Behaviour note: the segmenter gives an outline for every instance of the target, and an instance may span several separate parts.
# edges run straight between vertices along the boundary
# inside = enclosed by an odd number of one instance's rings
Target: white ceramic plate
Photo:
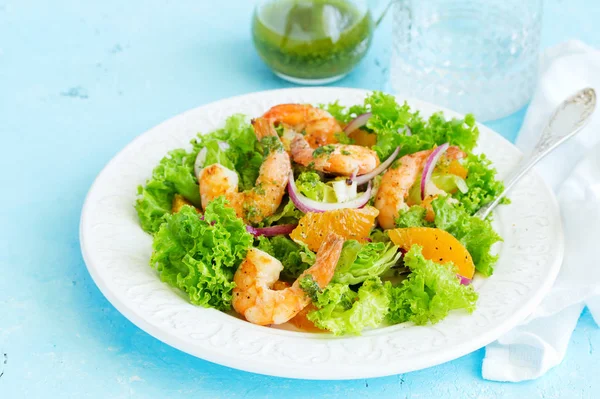
[[[167,344],[198,357],[227,366],[263,374],[296,378],[323,379],[345,379],[375,377],[407,372],[432,366],[460,357],[493,341],[527,316],[550,288],[558,272],[563,254],[563,240],[559,212],[554,195],[537,175],[527,176],[511,193],[512,204],[498,209],[495,226],[505,240],[497,249],[500,255],[495,274],[488,279],[476,278],[474,283],[479,294],[478,309],[471,315],[455,311],[435,326],[398,325],[369,331],[360,336],[336,338],[328,335],[296,332],[253,325],[219,311],[193,306],[182,295],[160,281],[154,270],[149,267],[152,238],[141,229],[133,206],[136,196],[136,187],[150,177],[152,169],[170,149],[189,146],[189,141],[199,132],[209,132],[223,125],[225,118],[234,112],[256,117],[275,104],[294,102],[318,104],[338,100],[347,105],[361,103],[367,92],[362,90],[333,88],[303,88],[262,92],[223,100],[188,111],[165,122],[138,137],[109,162],[97,178],[89,192],[82,212],[80,234],[82,252],[90,274],[102,292],[117,309],[136,325]],[[501,176],[514,167],[521,155],[516,148],[496,133],[481,125],[479,151],[486,153],[493,161]],[[411,106],[426,115],[443,109],[425,102],[409,100]],[[447,117],[461,117],[454,112],[443,110]]]

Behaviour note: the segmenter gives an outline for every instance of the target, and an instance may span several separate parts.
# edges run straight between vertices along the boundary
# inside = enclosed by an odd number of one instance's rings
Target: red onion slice
[[[356,179],[358,171],[358,168],[354,170],[351,175],[346,181],[347,185],[351,185]]]
[[[353,180],[359,185],[363,184],[372,179],[387,169],[393,162],[396,158],[400,150],[400,147],[397,147],[391,155],[386,160],[386,161],[382,163],[376,168],[372,171],[368,173],[363,175],[358,176]]]
[[[346,134],[349,134],[365,125],[372,115],[371,111],[358,116],[350,122],[349,122],[347,126],[343,129]]]
[[[370,181],[368,185],[367,190],[358,197],[350,201],[339,203],[328,203],[316,201],[308,198],[299,192],[295,184],[293,172],[290,172],[290,176],[288,184],[288,190],[290,198],[296,207],[301,211],[305,213],[311,212],[320,213],[332,210],[351,208],[361,208],[367,204],[370,198],[372,189]]]
[[[444,143],[434,149],[427,159],[422,175],[420,184],[421,196],[421,200],[425,200],[425,190],[427,185],[431,178],[431,176],[436,165],[440,158],[443,154],[449,147],[449,143]]]
[[[297,226],[296,224],[286,224],[282,225],[279,225],[262,228],[257,228],[247,225],[246,228],[247,231],[257,237],[260,236],[265,236],[269,237],[279,235],[287,235],[291,233]]]
[[[469,285],[472,281],[472,280],[463,276],[457,274],[457,278],[458,276],[460,280],[460,284],[465,285]]]

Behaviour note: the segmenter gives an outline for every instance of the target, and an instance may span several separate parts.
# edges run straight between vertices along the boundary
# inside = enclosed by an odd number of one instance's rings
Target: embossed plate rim
[[[440,364],[471,352],[493,341],[516,325],[532,311],[550,288],[559,270],[563,254],[563,237],[557,202],[547,185],[535,174],[515,189],[516,200],[513,205],[501,208],[497,213],[506,242],[500,247],[501,257],[497,273],[490,279],[476,279],[474,283],[482,295],[478,309],[472,316],[455,312],[438,325],[421,327],[402,325],[368,331],[361,337],[333,338],[255,326],[217,311],[193,306],[159,280],[147,263],[150,239],[139,228],[132,205],[136,186],[148,177],[154,164],[170,149],[186,145],[197,130],[207,131],[223,122],[224,116],[244,109],[261,110],[280,102],[300,101],[318,103],[341,99],[354,104],[367,94],[367,90],[338,88],[294,88],[254,93],[222,100],[193,109],[168,120],[137,137],[113,158],[100,173],[90,189],[81,214],[80,235],[82,254],[91,276],[105,297],[133,323],[156,338],[178,349],[209,361],[252,372],[283,377],[317,379],[345,379],[375,377],[407,372]],[[504,168],[518,160],[520,153],[512,144],[485,126],[479,125],[482,143],[506,153],[500,154],[485,151]],[[461,117],[458,113],[421,101],[406,99],[411,106],[428,114],[439,110],[451,117]],[[509,263],[505,251],[511,250],[524,254]],[[539,207],[523,206],[521,197],[539,201]],[[526,280],[521,280],[522,273],[542,273]],[[498,305],[500,300],[511,305],[510,312]],[[531,255],[526,248],[540,252]],[[490,299],[492,294],[497,295],[498,301]],[[469,339],[459,342],[461,336]]]

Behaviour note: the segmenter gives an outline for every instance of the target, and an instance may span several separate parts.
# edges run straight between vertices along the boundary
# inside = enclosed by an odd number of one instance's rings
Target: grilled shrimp
[[[228,205],[234,209],[237,216],[251,223],[257,223],[275,213],[284,196],[291,169],[289,155],[282,149],[274,149],[265,159],[259,170],[259,174],[254,188],[243,192],[238,192],[238,177],[237,173],[219,164],[213,164],[201,170],[198,176],[202,206],[205,209],[209,202],[222,195],[228,200]]]
[[[406,155],[399,159],[400,166],[396,167],[390,167],[383,176],[375,200],[375,207],[379,210],[378,221],[379,225],[384,229],[390,229],[395,227],[395,221],[398,216],[400,211],[409,208],[405,201],[410,189],[424,166],[426,160],[433,150],[425,150],[415,153]],[[445,156],[450,160],[463,158],[466,154],[456,146],[450,146],[446,152]]]
[[[304,166],[309,166],[316,170],[337,175],[350,176],[354,173],[360,175],[371,172],[379,165],[379,159],[376,152],[366,147],[357,145],[331,144],[315,149],[311,148],[305,137],[301,135],[297,135],[292,141],[291,146],[291,154],[294,161]]]
[[[235,310],[250,322],[261,325],[278,324],[285,323],[301,311],[310,303],[310,299],[300,287],[300,280],[307,275],[311,275],[317,284],[322,288],[328,284],[333,276],[342,248],[344,240],[331,232],[318,250],[315,263],[300,275],[298,279],[289,287],[276,291],[273,286],[276,282],[283,267],[280,261],[268,254],[256,248],[248,250],[246,258],[241,264],[235,274],[234,279],[236,286],[233,290],[232,304]]]
[[[274,126],[281,126],[285,129],[281,140],[288,151],[292,139],[297,134],[303,134],[311,147],[314,148],[324,145],[337,143],[336,133],[342,132],[342,128],[333,116],[326,111],[307,104],[281,104],[273,107],[260,117],[252,121],[258,140],[268,136],[278,136]]]

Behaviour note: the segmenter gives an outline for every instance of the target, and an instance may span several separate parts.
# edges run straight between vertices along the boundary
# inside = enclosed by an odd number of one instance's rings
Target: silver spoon
[[[515,184],[536,164],[543,158],[563,143],[576,134],[589,122],[590,117],[594,111],[596,104],[596,95],[594,89],[590,88],[586,88],[569,97],[561,103],[553,113],[538,142],[529,157],[523,160],[516,169],[505,181],[505,186],[504,191],[491,202],[479,209],[474,215],[480,218],[485,219]]]

